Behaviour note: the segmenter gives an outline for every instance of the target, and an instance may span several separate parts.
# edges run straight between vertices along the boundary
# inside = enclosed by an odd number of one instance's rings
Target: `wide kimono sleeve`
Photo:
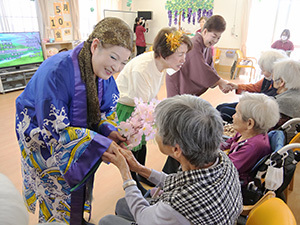
[[[107,137],[108,137],[111,132],[113,131],[117,131],[118,119],[116,113],[116,105],[118,101],[119,97],[119,92],[115,81],[113,77],[111,77],[107,80],[101,80],[102,85],[98,85],[103,87],[101,103],[101,108],[100,106],[101,114],[101,120],[99,124],[98,125],[98,132],[103,135]]]

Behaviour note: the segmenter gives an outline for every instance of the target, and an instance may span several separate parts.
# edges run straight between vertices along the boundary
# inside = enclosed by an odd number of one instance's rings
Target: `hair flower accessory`
[[[182,41],[182,35],[183,35],[182,31],[176,31],[173,33],[174,32],[167,34],[167,33],[165,34],[166,38],[166,41],[169,46],[170,46],[170,50],[173,52],[175,52],[177,48],[181,45]]]
[[[156,99],[152,99],[149,103],[142,102],[144,101],[140,98],[133,98],[136,106],[130,117],[126,121],[122,121],[118,127],[121,135],[127,138],[130,144],[126,147],[131,150],[140,144],[144,135],[146,142],[154,138],[156,131],[155,123],[154,118],[154,110],[156,106],[160,101]]]

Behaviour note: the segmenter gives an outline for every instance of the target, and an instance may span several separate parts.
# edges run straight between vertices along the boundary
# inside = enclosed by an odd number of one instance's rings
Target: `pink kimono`
[[[175,73],[171,76],[167,75],[166,77],[167,97],[171,97],[176,95],[187,94],[197,95],[198,96],[202,94],[210,87],[214,86],[215,84],[220,78],[214,68],[211,48],[208,48],[204,45],[203,38],[200,33],[196,33],[195,37],[191,39],[193,43],[193,49],[187,53],[186,57],[186,61],[180,70]]]

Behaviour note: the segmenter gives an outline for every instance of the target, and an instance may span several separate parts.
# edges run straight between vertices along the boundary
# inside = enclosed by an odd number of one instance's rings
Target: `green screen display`
[[[40,36],[39,32],[13,32],[9,33],[0,33],[0,68],[11,67],[18,67],[24,65],[41,63],[44,60]]]

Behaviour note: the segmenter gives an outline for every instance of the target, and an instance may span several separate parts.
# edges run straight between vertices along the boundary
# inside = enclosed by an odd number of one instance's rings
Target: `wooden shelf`
[[[73,43],[72,41],[68,41],[66,42],[60,42],[44,43],[42,44],[44,56],[44,59],[46,59],[51,56],[57,53],[58,53],[58,51],[65,48],[69,50],[72,49],[73,49]]]

